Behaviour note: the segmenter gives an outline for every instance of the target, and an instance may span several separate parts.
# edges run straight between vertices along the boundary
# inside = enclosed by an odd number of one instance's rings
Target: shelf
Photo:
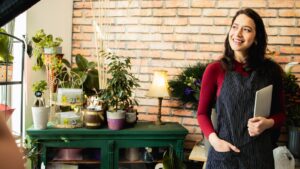
[[[49,163],[54,164],[54,163],[57,164],[99,164],[102,162],[98,160],[51,160],[53,161],[49,161]]]
[[[22,84],[22,81],[10,81],[4,82],[6,81],[2,81],[1,80],[0,85],[11,85]]]
[[[137,122],[134,126],[115,131],[110,130],[106,128],[94,129],[79,128],[73,129],[56,129],[48,127],[46,130],[27,129],[27,133],[30,137],[39,141],[39,147],[41,152],[43,152],[39,157],[39,162],[48,165],[71,164],[80,166],[79,168],[89,169],[87,168],[98,169],[118,169],[122,168],[139,169],[153,168],[157,163],[161,163],[160,153],[159,149],[164,149],[170,146],[174,147],[178,157],[183,160],[183,145],[185,136],[188,132],[181,124],[168,122],[163,127],[154,125],[152,122]],[[60,148],[83,149],[82,154],[82,160],[59,160],[55,158]],[[130,161],[125,158],[126,157],[125,151],[129,148],[139,148],[139,157],[137,161]],[[144,161],[142,154],[145,150],[145,147],[153,147],[153,158],[156,159],[152,162]],[[62,141],[62,137],[70,141],[66,142]],[[157,149],[158,155],[155,155]]]
[[[125,160],[121,160],[120,159],[119,164],[133,164],[148,163],[162,163],[162,160],[155,160],[151,162],[149,162],[142,160],[131,161]]]
[[[52,101],[51,103],[52,105],[63,106],[81,106],[84,104],[82,103],[59,103],[55,101]]]

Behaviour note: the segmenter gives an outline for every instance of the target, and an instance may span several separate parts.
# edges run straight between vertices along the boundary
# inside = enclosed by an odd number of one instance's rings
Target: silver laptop
[[[272,95],[273,85],[269,85],[261,89],[256,92],[255,102],[254,109],[254,117],[260,117],[258,116],[265,117],[269,117],[270,113],[272,99]]]

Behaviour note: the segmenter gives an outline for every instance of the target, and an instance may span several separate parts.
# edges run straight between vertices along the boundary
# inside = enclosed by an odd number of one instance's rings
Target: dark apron
[[[252,72],[249,76],[245,77],[236,72],[228,71],[225,76],[220,95],[217,100],[216,104],[217,118],[217,127],[216,131],[219,138],[225,140],[239,148],[241,152],[239,154],[232,151],[228,152],[216,152],[212,147],[209,149],[206,169],[274,169],[274,163],[270,131],[268,129],[258,136],[254,137],[249,137],[247,126],[248,119],[253,118],[253,113],[255,96],[255,92],[260,88],[268,84],[260,84],[259,87],[256,83],[256,73]]]

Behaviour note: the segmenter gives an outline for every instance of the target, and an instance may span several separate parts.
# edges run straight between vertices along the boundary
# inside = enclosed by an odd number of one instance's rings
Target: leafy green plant
[[[287,115],[287,123],[288,125],[300,127],[300,88],[298,83],[297,82],[297,77],[290,72],[286,72],[285,77],[284,75],[283,83],[285,94],[285,99]]]
[[[0,63],[12,63],[14,58],[11,54],[10,51],[10,43],[9,36],[8,36],[4,34],[0,34]],[[0,32],[2,33],[6,33],[5,29],[1,28],[0,27]]]
[[[52,34],[46,34],[43,29],[41,29],[36,32],[36,33],[32,38],[32,42],[34,43],[33,54],[33,55],[36,59],[36,65],[33,66],[33,70],[40,70],[44,65],[44,56],[43,54],[44,48],[52,48],[59,47],[63,41],[60,37],[58,37],[54,38]]]
[[[38,92],[42,92],[43,93],[46,89],[47,91],[47,82],[45,80],[42,80],[38,81],[34,83],[33,82],[32,89],[34,93],[40,91]]]
[[[184,163],[177,157],[175,152],[173,146],[170,146],[168,150],[164,153],[163,158],[163,168],[166,169],[186,169],[186,167]]]
[[[35,139],[31,139],[27,134],[24,141],[24,154],[26,158],[31,160],[32,166],[33,169],[37,169],[38,167],[38,158],[41,153],[38,148],[38,141]]]
[[[83,86],[83,89],[86,95],[88,96],[95,95],[99,90],[98,71],[96,68],[97,64],[95,62],[89,61],[81,55],[79,54],[78,53],[75,57],[75,61],[76,65],[75,67],[72,67],[70,63],[67,60],[63,59],[62,61],[64,65],[70,69],[70,71],[72,71],[79,75],[81,79],[82,83],[83,84],[78,84]],[[64,76],[63,73],[62,76]]]
[[[192,66],[189,66],[182,71],[182,72],[176,79],[169,81],[169,85],[171,90],[171,95],[178,98],[184,104],[190,103],[191,104],[193,109],[196,109],[198,106],[199,94],[201,86],[201,82],[203,74],[208,64],[204,64],[200,62]]]
[[[140,86],[138,85],[139,80],[130,72],[131,66],[130,58],[121,58],[118,56],[112,53],[107,53],[106,55],[107,59],[110,59],[111,61],[108,65],[109,69],[108,70],[108,75],[109,73],[112,77],[108,79],[107,84],[107,89],[104,90],[101,96],[102,99],[109,105],[111,110],[123,110],[128,108],[135,104],[137,105],[138,104],[136,100],[132,98],[133,89]]]

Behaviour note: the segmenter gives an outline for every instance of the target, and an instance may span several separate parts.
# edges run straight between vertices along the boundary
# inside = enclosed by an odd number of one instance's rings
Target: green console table
[[[44,130],[36,130],[31,128],[27,130],[27,134],[33,139],[37,139],[39,148],[41,154],[39,159],[39,163],[43,162],[45,165],[54,163],[82,165],[95,165],[98,167],[90,167],[93,168],[110,169],[129,168],[132,167],[120,167],[123,163],[128,165],[140,165],[143,163],[148,163],[143,159],[144,147],[158,148],[163,147],[167,148],[171,145],[173,146],[179,158],[183,159],[183,145],[185,137],[188,132],[183,126],[177,123],[166,123],[163,125],[157,126],[150,122],[138,122],[135,126],[116,131],[110,130],[106,128],[96,129],[77,128],[75,129],[62,129],[48,128]],[[53,150],[59,151],[59,148],[86,149],[91,149],[98,150],[98,157],[96,158],[77,160],[54,160],[53,155],[55,151]],[[138,148],[140,152],[140,159],[135,161],[128,161],[124,160],[124,150],[129,149],[130,148]],[[90,154],[86,155],[90,157]]]

